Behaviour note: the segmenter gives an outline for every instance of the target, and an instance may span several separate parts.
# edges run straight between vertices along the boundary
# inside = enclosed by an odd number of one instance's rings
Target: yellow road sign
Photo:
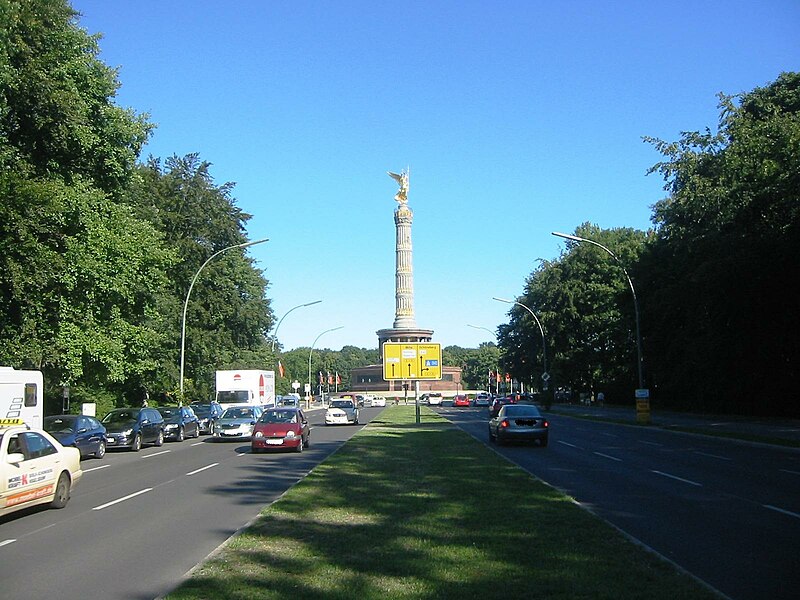
[[[383,347],[383,380],[442,380],[441,344],[436,343],[416,343],[384,342]]]

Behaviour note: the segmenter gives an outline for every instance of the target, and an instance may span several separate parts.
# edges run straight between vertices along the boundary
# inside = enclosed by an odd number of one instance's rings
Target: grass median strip
[[[717,596],[669,564],[629,541],[613,528],[575,505],[570,499],[522,471],[425,407],[420,425],[415,423],[414,406],[387,407],[381,415],[260,515],[254,524],[193,573],[168,599],[281,599],[285,598],[434,599],[582,598],[591,599],[709,599]],[[549,452],[545,449],[530,448],[532,452]]]

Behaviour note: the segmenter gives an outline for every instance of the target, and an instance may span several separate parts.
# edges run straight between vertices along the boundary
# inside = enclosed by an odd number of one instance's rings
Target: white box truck
[[[22,420],[31,427],[41,428],[43,424],[43,376],[40,371],[30,370],[17,370],[11,367],[2,366],[0,370],[0,425],[7,420]]]
[[[255,370],[222,370],[216,372],[216,400],[224,409],[233,406],[245,406],[249,405],[270,406],[275,406],[275,371]]]

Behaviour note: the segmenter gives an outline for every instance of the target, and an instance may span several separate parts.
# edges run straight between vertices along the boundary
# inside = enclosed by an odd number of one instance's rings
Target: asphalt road
[[[163,595],[179,583],[183,576],[204,558],[358,431],[360,426],[324,427],[322,410],[308,413],[312,429],[310,447],[302,453],[249,454],[249,442],[213,442],[208,436],[144,449],[138,453],[122,451],[108,452],[105,458],[83,460],[84,475],[65,510],[30,509],[0,519],[0,582],[3,598],[52,598],[79,599],[101,597],[105,600],[151,599]],[[361,410],[362,426],[381,409]]]
[[[582,505],[716,589],[734,600],[795,599],[800,588],[800,450],[683,434],[652,428],[632,427],[550,414],[551,428],[549,447],[495,446],[498,452],[540,479],[567,493]],[[445,408],[436,410],[478,439],[488,444],[486,408]]]

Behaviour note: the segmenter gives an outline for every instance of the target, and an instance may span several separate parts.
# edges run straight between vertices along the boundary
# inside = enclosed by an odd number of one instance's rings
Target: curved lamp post
[[[194,276],[192,280],[188,291],[186,297],[183,310],[181,334],[180,372],[180,382],[181,402],[183,397],[184,385],[185,346],[185,340],[186,318],[189,299],[194,285],[203,268],[217,256],[229,250],[239,248],[246,248],[251,246],[269,241],[268,238],[252,241],[238,244],[226,247],[214,253],[203,263]]]
[[[510,304],[515,304],[525,309],[531,314],[538,326],[541,335],[543,347],[543,377],[547,376],[547,369],[546,346],[545,334],[541,323],[536,314],[526,305],[516,301],[495,297],[493,297],[493,300]],[[546,386],[547,381],[543,380]]]
[[[295,310],[299,308],[306,307],[322,302],[322,300],[319,300],[295,306],[287,311],[281,318],[278,322],[276,326],[272,341],[271,350],[274,351],[275,344],[277,340],[277,333],[280,326],[282,322],[286,317],[290,313]]]
[[[327,333],[338,330],[343,328],[345,326],[341,326],[330,329],[328,329],[322,332],[317,336],[312,344],[309,352],[308,367],[308,379],[309,389],[311,386],[311,363],[313,350],[317,342],[321,336]]]
[[[638,376],[639,390],[644,388],[642,345],[640,329],[639,310],[637,296],[632,281],[620,259],[608,248],[596,241],[573,235],[556,232],[552,232],[552,235],[560,237],[577,242],[585,242],[599,247],[612,256],[622,269],[629,284],[632,294],[634,303],[636,335]]]
[[[480,329],[489,332],[495,339],[496,344],[497,342],[497,334],[493,331],[485,327],[473,325],[468,323],[467,326],[477,329]],[[499,371],[496,375],[496,392],[499,393]],[[488,382],[488,392],[491,392],[491,375]],[[496,365],[494,369],[499,369]]]

